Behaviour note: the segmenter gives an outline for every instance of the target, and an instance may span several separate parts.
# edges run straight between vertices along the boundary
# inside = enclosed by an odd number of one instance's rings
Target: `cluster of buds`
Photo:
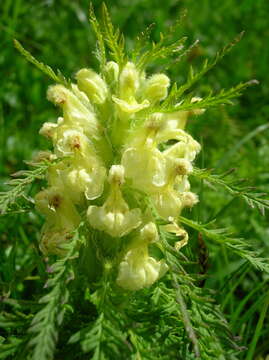
[[[197,196],[191,192],[188,176],[192,171],[192,163],[201,146],[184,130],[190,111],[179,111],[164,113],[154,111],[168,95],[170,80],[165,74],[156,74],[149,77],[137,69],[134,63],[127,62],[121,70],[117,63],[110,61],[104,67],[100,75],[90,69],[81,69],[76,75],[77,84],[51,86],[48,90],[48,99],[61,108],[63,113],[56,123],[44,123],[39,133],[52,141],[53,153],[48,157],[60,159],[51,165],[47,174],[48,188],[37,194],[35,199],[37,209],[45,216],[46,220],[42,230],[40,248],[44,254],[64,254],[65,245],[80,222],[85,212],[90,230],[99,233],[101,242],[104,235],[111,238],[111,243],[120,243],[124,246],[118,254],[117,284],[123,288],[134,291],[151,285],[167,271],[167,266],[162,258],[158,260],[149,255],[149,246],[154,247],[159,240],[158,228],[154,222],[155,217],[139,203],[130,202],[128,192],[143,194],[149,201],[160,217],[167,221],[167,225],[163,225],[163,230],[172,233],[182,239],[176,243],[177,249],[186,244],[188,237],[186,231],[177,225],[177,219],[183,208],[193,206],[198,200]],[[204,111],[195,109],[196,115]],[[198,97],[191,101],[200,101]]]

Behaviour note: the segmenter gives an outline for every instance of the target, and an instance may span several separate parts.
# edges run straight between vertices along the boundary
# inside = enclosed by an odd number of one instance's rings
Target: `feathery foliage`
[[[33,183],[36,179],[37,180],[43,179],[48,168],[52,164],[49,162],[42,162],[44,163],[35,164],[35,170],[28,170],[20,171],[12,175],[15,179],[10,180],[6,185],[12,186],[10,190],[0,193],[0,214],[3,215],[7,213],[16,211],[17,206],[16,205],[21,197],[28,201],[32,202],[31,198],[28,198],[26,193],[29,185]]]
[[[194,176],[211,184],[219,185],[225,188],[232,196],[236,197],[240,197],[244,199],[248,205],[253,208],[257,207],[264,216],[265,210],[269,208],[269,200],[262,198],[268,194],[266,193],[257,192],[255,188],[241,184],[246,180],[231,179],[226,177],[234,170],[223,173],[218,175],[214,174],[213,175],[211,170],[204,169],[200,169],[196,168],[193,173],[193,177]]]
[[[202,99],[198,102],[193,102],[189,99],[181,101],[177,104],[170,107],[165,104],[161,105],[159,110],[166,113],[177,111],[186,111],[190,110],[201,109],[201,108],[205,109],[222,105],[230,105],[234,103],[230,100],[242,95],[242,90],[250,86],[254,85],[258,83],[256,80],[251,80],[245,83],[241,83],[227,90],[221,90],[219,94],[213,95],[211,93]],[[175,99],[178,100],[178,97]]]
[[[244,33],[242,32],[237,36],[236,36],[234,40],[224,47],[221,51],[217,52],[215,58],[211,61],[205,60],[200,70],[195,72],[191,66],[190,69],[189,74],[187,82],[178,88],[174,86],[167,99],[164,101],[163,106],[164,110],[168,104],[172,104],[179,99],[180,99],[183,94],[188,90],[207,73],[217,65],[220,60],[222,60],[225,55],[229,53],[232,49],[241,39]]]
[[[125,45],[124,38],[123,34],[121,34],[119,29],[114,29],[114,27],[111,21],[109,13],[105,3],[103,3],[102,6],[102,28],[104,41],[105,41],[110,51],[111,58],[116,62],[118,63],[120,67],[122,67],[125,61],[125,54],[124,47]],[[100,31],[96,31],[98,32],[98,38],[102,37]]]
[[[172,282],[173,290],[169,287],[163,289],[162,294],[164,302],[168,302],[171,298],[175,299],[172,310],[170,302],[170,316],[176,315],[182,320],[185,329],[185,333],[189,338],[192,345],[180,344],[184,348],[178,351],[183,359],[187,352],[192,350],[196,358],[211,359],[215,356],[218,358],[224,357],[228,359],[232,359],[234,355],[242,350],[233,337],[232,333],[227,322],[219,308],[215,303],[211,295],[202,290],[187,276],[182,271],[178,266],[177,272],[174,267],[177,262],[171,253],[168,257],[170,264],[173,268]]]
[[[50,360],[54,358],[55,347],[57,342],[59,328],[63,322],[65,314],[68,308],[69,294],[68,283],[74,279],[74,275],[73,264],[78,255],[79,235],[78,230],[74,235],[72,241],[66,246],[68,253],[63,259],[58,260],[51,266],[49,270],[52,274],[45,285],[50,291],[38,301],[41,305],[46,304],[35,315],[32,321],[29,329],[29,333],[33,334],[28,346],[32,348],[32,360]]]
[[[89,17],[91,25],[97,39],[97,47],[96,52],[95,54],[100,63],[101,70],[104,66],[106,62],[106,51],[104,39],[103,35],[101,31],[101,26],[95,15],[93,5],[94,4],[90,3],[90,8]]]
[[[180,216],[180,221],[185,224],[200,232],[209,239],[220,245],[226,246],[228,250],[230,250],[237,255],[242,257],[249,261],[256,268],[261,271],[269,272],[269,264],[267,259],[261,258],[259,256],[259,252],[252,250],[250,244],[245,243],[244,239],[236,238],[232,237],[230,232],[226,229],[211,229],[207,227],[211,224],[200,224],[184,217]]]
[[[69,87],[70,83],[61,72],[60,70],[57,70],[57,73],[49,66],[39,61],[28,51],[22,46],[18,40],[14,39],[14,45],[17,50],[21,53],[21,55],[25,57],[27,61],[31,63],[57,83],[61,84],[65,86]]]

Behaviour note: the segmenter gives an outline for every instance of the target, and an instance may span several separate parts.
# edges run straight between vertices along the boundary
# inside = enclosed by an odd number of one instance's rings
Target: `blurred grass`
[[[242,81],[257,79],[261,84],[247,90],[233,107],[223,107],[208,111],[200,117],[192,119],[189,128],[194,137],[203,143],[203,152],[196,165],[215,168],[218,173],[233,167],[237,168],[235,176],[249,178],[251,184],[264,191],[268,191],[269,170],[269,132],[268,127],[259,132],[260,126],[269,122],[269,73],[268,69],[269,59],[269,2],[262,0],[210,0],[168,0],[161,2],[157,0],[116,0],[108,3],[114,22],[125,33],[128,49],[132,49],[134,37],[148,25],[154,22],[153,38],[157,39],[160,31],[165,32],[166,27],[174,21],[186,10],[187,14],[176,36],[187,35],[189,45],[199,38],[200,43],[183,62],[174,66],[170,73],[173,79],[183,83],[190,65],[197,66],[207,57],[211,57],[244,29],[245,37],[222,62],[199,83],[196,96],[202,95],[211,88],[217,90],[230,87]],[[48,148],[48,143],[37,133],[43,121],[55,120],[56,111],[46,99],[46,88],[51,82],[23,59],[14,49],[12,41],[15,37],[41,61],[61,70],[66,75],[71,77],[81,66],[96,67],[96,61],[93,56],[94,38],[87,19],[88,1],[80,0],[0,0],[0,72],[1,76],[0,93],[0,168],[2,185],[10,173],[26,167],[22,160],[31,159],[36,150]],[[242,355],[241,359],[252,359],[269,353],[268,337],[269,333],[268,315],[266,311],[268,304],[268,278],[245,265],[241,260],[231,257],[226,250],[210,246],[209,277],[206,284],[216,290],[218,299],[231,322],[235,335],[241,335],[243,346],[250,346],[248,351]],[[264,218],[255,210],[249,209],[242,200],[236,199],[231,202],[231,197],[221,190],[215,191],[202,184],[195,184],[204,192],[200,203],[193,215],[204,221],[217,214],[218,226],[231,226],[235,233],[254,243],[266,257],[269,253],[269,240],[268,214]],[[9,244],[36,240],[39,223],[37,215],[24,215],[8,216],[0,222],[0,240],[8,250]],[[11,269],[3,269],[6,284],[10,279]],[[21,262],[25,265],[31,256],[21,254]],[[93,5],[99,13],[101,1],[95,0]],[[14,250],[7,254],[12,268]]]

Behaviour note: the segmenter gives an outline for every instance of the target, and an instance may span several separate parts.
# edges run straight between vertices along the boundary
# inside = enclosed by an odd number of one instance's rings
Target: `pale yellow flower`
[[[119,286],[125,289],[135,291],[150,286],[161,277],[163,276],[168,269],[168,267],[163,260],[158,261],[148,254],[148,244],[158,241],[158,235],[156,225],[152,223],[149,223],[140,230],[140,235],[135,241],[133,246],[127,252],[119,266],[119,273],[116,281]]]
[[[131,231],[139,226],[141,222],[141,210],[137,208],[130,210],[128,205],[124,199],[120,187],[124,180],[124,168],[120,165],[115,165],[111,167],[109,174],[110,192],[105,202],[102,207],[95,206],[91,206],[88,208],[87,215],[90,225],[94,228],[107,233],[113,237],[121,237],[128,234]]]

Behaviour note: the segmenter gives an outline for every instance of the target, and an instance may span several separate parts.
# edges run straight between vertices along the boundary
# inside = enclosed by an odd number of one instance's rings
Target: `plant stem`
[[[180,311],[182,315],[182,320],[184,324],[185,329],[188,334],[190,340],[192,341],[194,348],[195,357],[198,358],[200,357],[200,353],[199,346],[197,338],[190,321],[186,305],[183,298],[180,287],[178,283],[175,275],[173,274],[172,276],[173,280],[173,284],[176,290],[176,300],[180,307]]]

